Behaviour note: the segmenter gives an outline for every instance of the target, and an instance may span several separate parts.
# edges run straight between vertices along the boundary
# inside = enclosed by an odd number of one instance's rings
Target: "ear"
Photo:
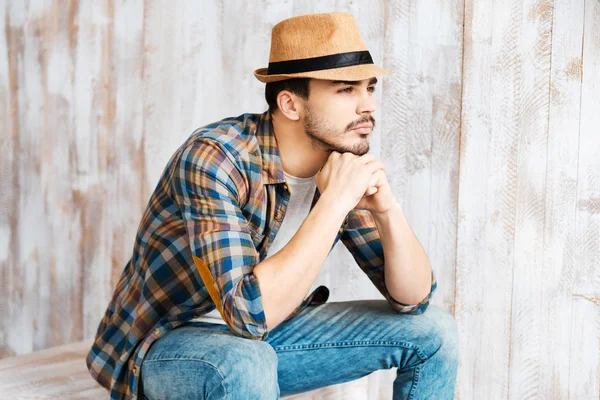
[[[289,119],[297,122],[300,118],[303,106],[302,99],[295,94],[287,90],[283,90],[277,94],[277,98],[278,110]]]

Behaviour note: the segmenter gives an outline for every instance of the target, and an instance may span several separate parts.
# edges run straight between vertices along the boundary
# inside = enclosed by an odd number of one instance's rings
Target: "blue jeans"
[[[343,302],[330,302],[316,306],[310,306],[289,320],[283,322],[270,332],[266,340],[260,341],[234,336],[226,325],[192,321],[168,332],[151,346],[142,364],[141,375],[142,399],[195,399],[270,400],[327,386],[359,379],[377,370],[397,367],[397,375],[393,383],[393,399],[453,399],[458,365],[458,333],[455,319],[450,313],[432,303],[422,315],[400,314],[393,310],[385,300],[360,300]]]

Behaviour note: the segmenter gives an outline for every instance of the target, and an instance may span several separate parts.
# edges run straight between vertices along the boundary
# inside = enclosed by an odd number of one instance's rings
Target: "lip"
[[[367,134],[371,132],[372,130],[372,125],[360,125],[353,129],[351,129],[358,133],[363,134]]]

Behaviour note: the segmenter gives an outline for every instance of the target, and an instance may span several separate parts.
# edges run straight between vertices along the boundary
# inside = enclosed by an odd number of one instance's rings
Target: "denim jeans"
[[[360,300],[341,302],[330,302],[316,306],[310,306],[292,318],[280,324],[262,341],[234,336],[226,325],[193,320],[168,332],[151,346],[142,364],[141,371],[142,399],[196,399],[269,400],[358,379],[381,369],[398,368],[393,385],[393,399],[453,399],[458,365],[458,332],[454,317],[442,308],[432,304],[420,315],[401,314],[392,309],[385,300]]]

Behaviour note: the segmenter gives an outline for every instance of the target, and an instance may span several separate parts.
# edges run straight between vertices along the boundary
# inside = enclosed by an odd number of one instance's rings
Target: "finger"
[[[380,186],[385,183],[386,177],[386,175],[385,170],[381,169],[383,170],[378,170],[372,175],[377,177],[377,182],[376,186]]]
[[[369,188],[374,187],[375,187],[379,180],[380,179],[376,172],[375,174],[373,174],[369,180],[368,185]]]
[[[385,170],[385,166],[381,161],[377,160],[374,160],[364,165],[366,166],[371,173],[372,174],[381,169]]]
[[[342,153],[336,151],[332,151],[329,156],[328,159],[335,159],[342,156]]]
[[[363,164],[366,164],[374,160],[376,160],[376,156],[372,153],[367,153],[357,158],[358,161]]]
[[[377,159],[374,159],[365,164],[367,165],[373,163],[375,163],[376,162],[378,166],[379,165],[381,169],[386,170],[386,166],[382,161]]]

